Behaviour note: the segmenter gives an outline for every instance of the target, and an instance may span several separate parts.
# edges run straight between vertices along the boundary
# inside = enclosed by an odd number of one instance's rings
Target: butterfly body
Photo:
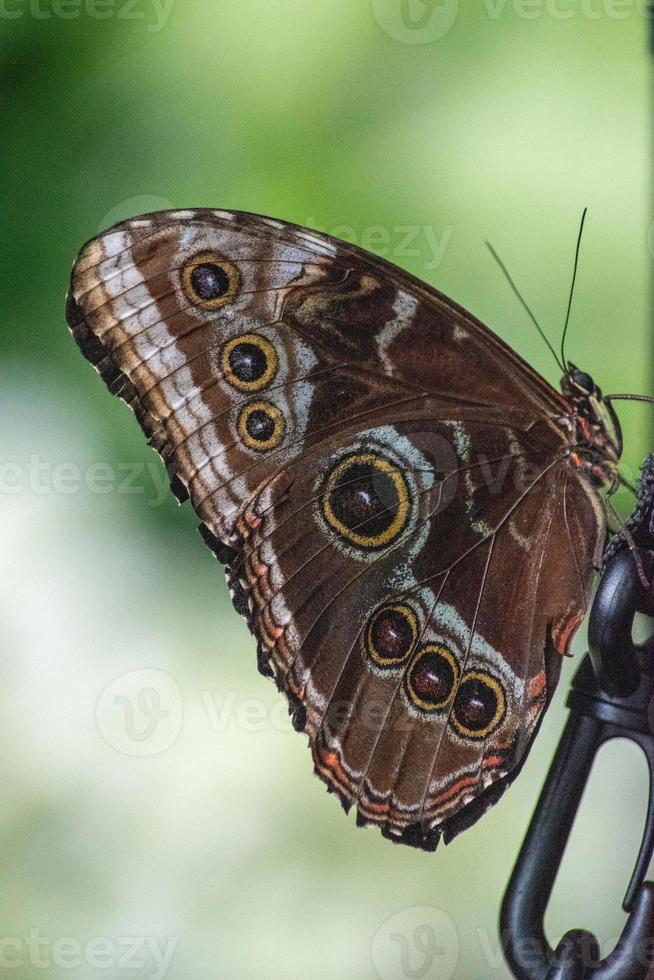
[[[613,489],[621,444],[618,424],[590,378],[570,366],[560,394],[472,316],[439,293],[388,263],[345,243],[275,220],[235,212],[196,210],[143,216],[111,229],[82,248],[73,271],[67,314],[74,337],[113,391],[130,404],[168,469],[176,496],[192,499],[205,539],[227,567],[231,596],[257,639],[259,663],[289,698],[295,726],[308,734],[317,773],[364,824],[375,824],[391,839],[431,849],[477,819],[518,774],[554,689],[564,653],[583,616],[607,534],[601,491]]]
[[[614,492],[618,483],[618,465],[622,451],[622,436],[619,421],[609,402],[604,402],[601,390],[589,375],[570,364],[561,382],[562,393],[568,400],[573,410],[571,420],[573,426],[571,442],[573,447],[580,446],[582,453],[572,452],[571,459],[586,475],[594,486],[606,488],[610,492]]]

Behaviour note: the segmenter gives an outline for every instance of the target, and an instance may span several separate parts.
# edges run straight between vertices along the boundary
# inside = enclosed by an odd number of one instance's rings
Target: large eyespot
[[[279,408],[270,402],[264,401],[255,401],[247,404],[241,411],[238,421],[238,430],[243,443],[251,449],[259,451],[267,451],[279,446],[283,438],[285,430],[285,420]]]
[[[208,310],[216,310],[235,298],[240,288],[240,275],[235,265],[214,252],[204,252],[197,255],[186,264],[182,271],[182,281],[185,292],[191,303]]]
[[[225,378],[232,386],[241,391],[258,391],[267,386],[274,378],[278,369],[278,357],[274,347],[267,339],[257,334],[247,333],[231,339],[224,345],[221,356],[221,368]]]
[[[497,679],[486,672],[471,671],[464,674],[456,696],[451,718],[454,729],[462,737],[475,740],[485,739],[496,730],[504,718],[506,709],[506,700],[503,687]]]
[[[338,464],[327,477],[322,498],[323,515],[328,525],[349,542],[362,548],[371,549],[384,547],[394,540],[407,526],[410,507],[410,498],[408,486],[400,470],[388,460],[372,452],[351,455]]]
[[[421,647],[416,653],[405,676],[405,681],[407,692],[413,704],[425,713],[431,713],[445,708],[450,701],[457,684],[459,673],[458,663],[453,653],[445,646],[438,644],[428,644]]]
[[[365,651],[378,666],[385,668],[392,668],[401,665],[410,655],[418,636],[418,621],[414,609],[403,603],[380,607],[372,616],[365,631],[364,642]]]

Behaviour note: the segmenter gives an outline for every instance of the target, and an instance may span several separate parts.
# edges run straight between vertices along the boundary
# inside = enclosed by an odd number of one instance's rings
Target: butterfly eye
[[[225,344],[221,357],[221,367],[226,380],[239,391],[258,391],[268,385],[274,378],[278,369],[278,358],[274,347],[267,339],[256,334],[249,333],[233,338]]]
[[[506,701],[502,685],[492,675],[482,672],[473,671],[465,674],[458,689],[451,718],[455,731],[464,738],[473,739],[485,739],[500,725],[505,715]]]
[[[418,633],[418,623],[416,615],[412,608],[404,604],[381,607],[373,616],[366,632],[365,650],[377,665],[386,668],[398,667],[408,658],[416,642]]]
[[[208,310],[217,309],[234,299],[240,289],[240,277],[237,269],[232,263],[213,252],[206,252],[198,255],[185,265],[182,272],[182,281],[186,295],[193,304]]]
[[[405,681],[408,694],[413,704],[424,712],[429,713],[442,709],[448,704],[455,689],[459,674],[458,664],[452,652],[444,646],[430,644],[419,648],[407,672]]]
[[[264,401],[251,402],[243,408],[239,417],[238,424],[239,433],[244,444],[250,448],[259,451],[267,451],[279,446],[283,438],[285,430],[285,420],[279,408],[271,403]]]
[[[589,394],[593,393],[595,389],[595,385],[591,376],[585,372],[584,372],[575,368],[572,375],[572,379],[575,385],[586,393]]]
[[[322,501],[323,515],[328,525],[347,541],[360,547],[368,549],[385,547],[403,531],[408,521],[410,505],[409,490],[401,471],[387,459],[372,453],[362,453],[350,456],[337,465],[327,478]]]

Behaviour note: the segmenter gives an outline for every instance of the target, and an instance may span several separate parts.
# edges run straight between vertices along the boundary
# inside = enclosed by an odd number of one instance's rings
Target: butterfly
[[[67,321],[80,348],[113,393],[128,403],[169,472],[173,492],[195,508],[203,537],[225,568],[232,598],[257,641],[259,667],[287,697],[295,729],[307,734],[316,772],[347,809],[355,805],[358,825],[375,825],[391,840],[431,850],[477,821],[519,774],[556,686],[563,657],[585,613],[608,535],[606,497],[617,487],[622,438],[616,413],[589,375],[565,361],[560,393],[478,320],[435,289],[358,247],[286,222],[239,212],[203,209],[159,212],[124,221],[85,244],[74,263],[67,303]]]

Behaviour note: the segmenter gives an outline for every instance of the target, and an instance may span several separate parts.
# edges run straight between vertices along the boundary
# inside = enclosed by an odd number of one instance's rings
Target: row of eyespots
[[[385,547],[394,541],[406,527],[410,516],[410,493],[405,478],[397,466],[380,454],[371,452],[349,454],[329,471],[324,481],[320,502],[323,519],[344,541],[363,549],[377,549]]]
[[[224,344],[220,356],[220,367],[223,377],[231,387],[242,393],[259,393],[273,382],[279,370],[279,358],[273,345],[264,337],[254,333],[246,333],[231,339]],[[182,283],[187,298],[196,306],[209,311],[217,310],[236,298],[241,288],[240,274],[233,263],[214,252],[202,252],[189,261],[182,270]],[[238,433],[244,445],[257,452],[266,452],[280,445],[285,434],[286,424],[281,410],[272,402],[261,399],[247,403],[240,411],[236,425]]]
[[[504,719],[506,708],[506,698],[502,684],[489,672],[477,670],[466,671],[461,677],[459,665],[452,651],[442,644],[427,643],[415,649],[418,639],[418,619],[414,610],[407,604],[397,603],[382,607],[373,615],[364,633],[364,651],[376,666],[386,670],[405,666],[404,689],[415,708],[427,715],[442,711],[448,707],[454,697],[450,718],[454,730],[462,737],[475,740],[485,739],[497,729]]]

